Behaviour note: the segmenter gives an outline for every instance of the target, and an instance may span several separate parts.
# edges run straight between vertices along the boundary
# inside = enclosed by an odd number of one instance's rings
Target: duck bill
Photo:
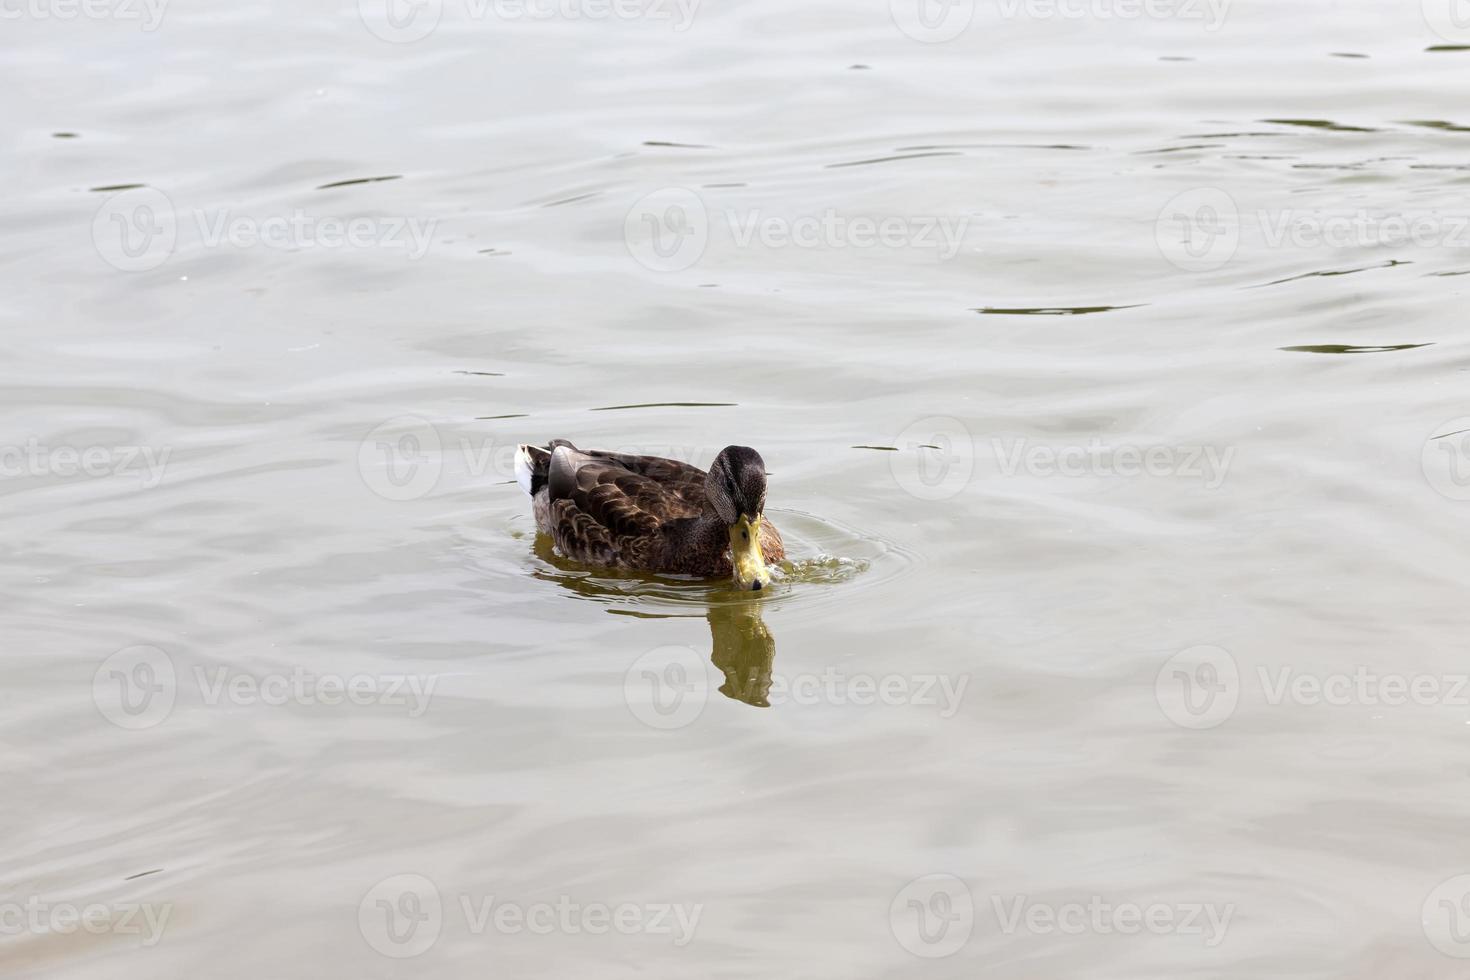
[[[737,587],[743,590],[760,590],[770,585],[771,575],[765,564],[759,541],[760,515],[753,518],[742,516],[730,529],[730,538],[734,580]]]

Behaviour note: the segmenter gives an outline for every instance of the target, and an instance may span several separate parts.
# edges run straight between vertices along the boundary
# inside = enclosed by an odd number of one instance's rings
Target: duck
[[[714,579],[729,578],[740,591],[759,591],[772,585],[770,566],[786,557],[780,532],[764,516],[768,480],[762,456],[750,447],[731,445],[720,451],[707,472],[687,463],[662,457],[580,449],[565,439],[555,439],[544,446],[520,444],[515,457],[516,481],[530,497],[538,531],[550,536],[563,557],[598,567]]]

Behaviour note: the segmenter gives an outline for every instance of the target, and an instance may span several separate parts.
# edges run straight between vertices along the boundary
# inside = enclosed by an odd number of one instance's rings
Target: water
[[[904,2],[519,9],[447,0],[430,34],[410,44],[375,37],[353,4],[177,1],[64,18],[64,5],[8,7],[1,60],[5,678],[0,701],[0,961],[7,977],[1462,977],[1470,951],[1466,527],[1467,39],[1447,8],[1417,3],[959,4],[920,21]],[[580,568],[536,543],[527,501],[511,480],[515,443],[555,437],[709,463],[724,444],[755,445],[771,469],[770,511],[796,561],[772,596]],[[430,22],[366,22],[401,41]]]

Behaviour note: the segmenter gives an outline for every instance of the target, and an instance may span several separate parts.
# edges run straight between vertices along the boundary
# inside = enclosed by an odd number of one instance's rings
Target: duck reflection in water
[[[674,585],[631,572],[590,571],[586,566],[572,562],[555,553],[550,537],[537,534],[534,554],[552,568],[534,571],[536,577],[550,580],[583,597],[603,602],[638,599],[642,586],[655,586],[653,596],[686,605],[701,588],[705,591],[706,616],[712,641],[711,661],[725,678],[718,690],[727,697],[757,707],[768,707],[775,653],[775,640],[761,614],[767,598],[719,586],[711,587],[693,583]],[[695,614],[609,608],[611,614],[651,619],[691,618]]]
[[[761,614],[760,600],[737,600],[710,605],[707,616],[713,644],[712,661],[726,679],[718,690],[728,697],[756,707],[768,707],[775,653],[775,641]]]

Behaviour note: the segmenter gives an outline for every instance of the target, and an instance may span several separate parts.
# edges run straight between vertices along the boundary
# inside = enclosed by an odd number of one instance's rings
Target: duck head
[[[730,446],[721,451],[709,470],[705,491],[710,504],[719,518],[728,527],[734,584],[743,590],[760,590],[770,585],[771,575],[765,564],[759,540],[767,486],[763,459],[754,449],[741,446]]]

